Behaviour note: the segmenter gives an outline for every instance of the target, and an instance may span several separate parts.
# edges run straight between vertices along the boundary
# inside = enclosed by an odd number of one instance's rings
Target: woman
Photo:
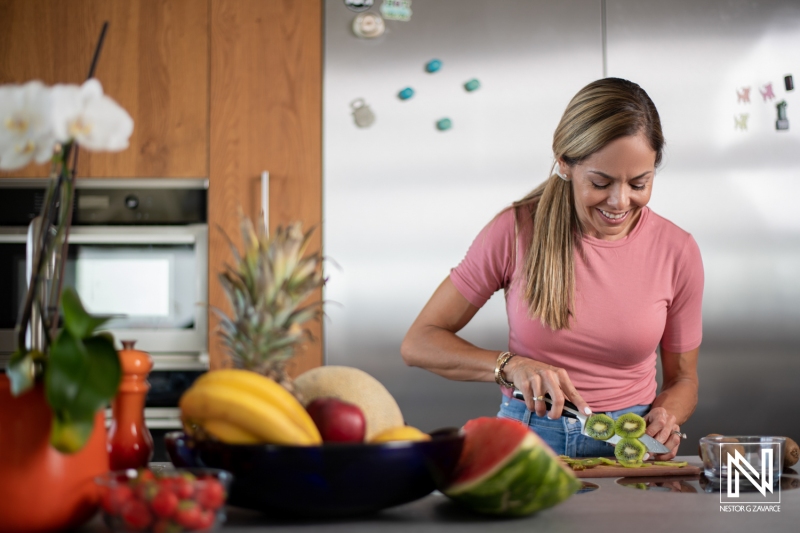
[[[675,457],[680,440],[680,425],[689,418],[697,405],[697,360],[701,338],[701,309],[703,270],[699,250],[692,236],[647,208],[664,144],[658,113],[648,95],[634,82],[608,77],[585,86],[570,102],[554,134],[555,173],[532,192],[497,215],[478,235],[461,263],[444,279],[409,330],[400,349],[405,362],[454,380],[499,382],[504,395],[498,415],[523,421],[539,434],[558,453],[577,457],[613,455],[613,446],[581,435],[578,423],[561,416],[565,398],[585,412],[605,412],[615,419],[627,411],[643,415],[647,423],[647,433],[666,445],[670,452],[654,456],[661,461]],[[509,328],[509,352],[476,347],[456,335],[496,290],[505,291]],[[661,392],[657,394],[656,359],[659,345],[663,378]],[[513,399],[511,385],[523,393],[525,402]],[[554,400],[551,408],[542,400],[546,393]]]

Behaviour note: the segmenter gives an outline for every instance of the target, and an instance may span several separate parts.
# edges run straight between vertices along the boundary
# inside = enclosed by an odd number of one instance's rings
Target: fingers
[[[588,404],[585,402],[572,383],[567,374],[562,368],[563,374],[561,377],[561,382],[562,390],[564,390],[568,398],[575,404],[579,411],[587,415],[591,415],[592,411]]]
[[[534,397],[543,397],[546,392],[540,375],[535,374],[532,378],[534,385]],[[541,417],[545,416],[547,409],[547,403],[543,400],[536,400],[533,404],[534,408],[530,410],[535,412],[537,416]]]

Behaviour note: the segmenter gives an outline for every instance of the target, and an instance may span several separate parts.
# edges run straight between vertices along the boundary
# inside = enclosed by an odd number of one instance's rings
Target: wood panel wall
[[[17,83],[38,79],[49,85],[56,83],[81,83],[85,80],[103,21],[108,20],[110,24],[96,73],[105,91],[130,113],[135,122],[129,148],[121,153],[81,153],[78,171],[80,177],[203,177],[208,175],[209,133],[209,0],[0,0],[0,84]],[[31,166],[5,175],[24,176],[47,176],[49,165]]]
[[[226,300],[216,277],[231,256],[220,228],[239,245],[237,212],[240,208],[254,220],[260,214],[260,174],[265,170],[270,172],[270,228],[300,219],[306,228],[316,225],[311,249],[321,249],[321,221],[322,5],[319,0],[211,0],[211,61],[209,235],[210,263],[209,298],[211,305],[228,309]],[[322,364],[322,323],[315,323],[311,328],[316,340],[305,345],[293,361],[293,374]],[[225,357],[215,334],[216,318],[211,315],[210,352],[213,367],[225,365]],[[321,299],[321,290],[313,298]]]

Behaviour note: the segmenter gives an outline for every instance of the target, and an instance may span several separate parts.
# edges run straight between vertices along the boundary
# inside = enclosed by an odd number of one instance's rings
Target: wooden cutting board
[[[612,477],[616,478],[625,477],[649,477],[672,476],[690,476],[702,474],[702,468],[691,465],[680,467],[653,465],[651,460],[646,462],[652,464],[649,467],[629,468],[621,466],[599,465],[581,470],[573,471],[577,478],[599,478]]]

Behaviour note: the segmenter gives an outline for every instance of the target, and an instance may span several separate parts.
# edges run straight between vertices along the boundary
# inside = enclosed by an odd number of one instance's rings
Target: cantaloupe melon
[[[367,373],[357,368],[331,365],[319,367],[307,371],[295,379],[294,385],[301,395],[306,406],[316,398],[333,397],[357,405],[363,412],[366,422],[365,441],[370,442],[372,438],[385,430],[403,425],[404,421],[400,408],[386,388],[376,379]]]

